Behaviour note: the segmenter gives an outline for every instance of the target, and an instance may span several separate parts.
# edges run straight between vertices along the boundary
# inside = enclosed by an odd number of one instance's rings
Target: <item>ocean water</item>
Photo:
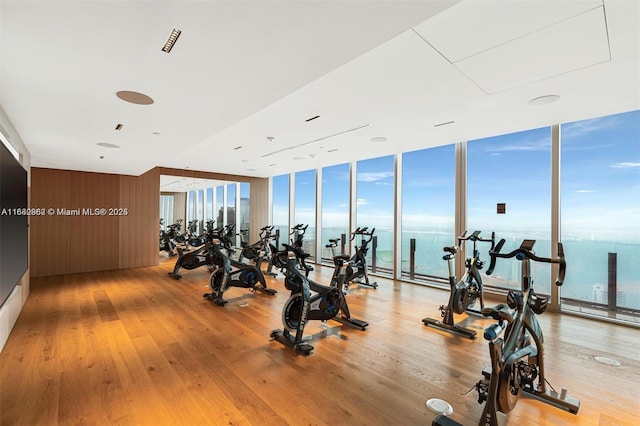
[[[564,283],[561,289],[561,296],[586,302],[607,303],[608,269],[609,253],[616,253],[617,291],[617,306],[640,310],[640,242],[624,242],[576,239],[577,238],[563,240],[567,268]],[[448,274],[447,263],[443,259],[443,247],[458,244],[452,232],[434,229],[415,229],[402,233],[402,270],[409,272],[410,239],[416,239],[415,264],[415,273],[446,278]],[[488,254],[490,243],[478,243],[481,259],[485,261],[483,272],[483,282],[488,285],[513,289],[520,289],[521,263],[515,259],[498,259],[494,273],[490,276],[484,274],[489,265],[490,258]],[[536,239],[534,250],[538,256],[549,257],[551,252],[551,245],[549,237],[542,234],[530,233],[496,232],[496,243],[503,237],[506,242],[501,252],[506,253],[518,247],[523,239]],[[377,265],[382,268],[391,268],[393,263],[393,230],[376,228],[377,245],[376,258]],[[532,274],[536,291],[548,295],[551,287],[551,269],[549,264],[532,262]],[[340,231],[324,228],[324,240],[339,237]],[[315,236],[315,230],[308,228],[306,236]],[[484,238],[490,238],[490,232],[483,232],[479,235]],[[467,255],[471,254],[472,244],[467,242]],[[323,257],[330,257],[328,250],[323,248]],[[367,259],[371,262],[371,249]]]

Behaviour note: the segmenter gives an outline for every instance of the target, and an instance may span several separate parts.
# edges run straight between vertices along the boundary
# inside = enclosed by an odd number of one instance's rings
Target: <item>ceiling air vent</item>
[[[179,30],[174,28],[171,33],[167,41],[161,50],[164,52],[169,53],[172,49],[174,45],[181,33],[181,30]]]

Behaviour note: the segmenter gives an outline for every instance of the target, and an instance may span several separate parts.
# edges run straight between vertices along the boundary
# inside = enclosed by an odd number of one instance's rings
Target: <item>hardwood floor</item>
[[[428,398],[443,398],[455,408],[452,418],[466,425],[476,425],[482,411],[474,390],[465,395],[481,377],[481,369],[489,363],[487,343],[481,338],[473,341],[424,327],[421,318],[440,315],[436,307],[447,301],[447,292],[378,278],[379,289],[354,289],[348,299],[353,316],[370,322],[366,332],[330,322],[326,325],[310,322],[306,334],[314,334],[315,353],[305,358],[269,338],[270,330],[281,327],[281,309],[288,296],[281,278],[268,280],[279,293],[274,296],[250,293],[245,289],[231,288],[226,294],[230,304],[222,308],[202,299],[209,273],[204,269],[183,272],[183,279],[177,282],[168,276],[173,260],[154,267],[32,279],[30,296],[0,357],[0,425],[108,425],[218,425],[326,424],[337,425],[429,425],[434,416],[424,405]],[[547,312],[539,317],[545,335],[546,375],[556,389],[566,388],[582,404],[577,416],[523,397],[513,412],[499,419],[505,425],[635,425],[640,414],[640,330]],[[483,318],[467,318],[464,324],[480,331],[492,322]],[[318,282],[327,282],[332,269],[326,268],[316,275]],[[618,367],[597,362],[596,357],[610,358],[622,364]]]

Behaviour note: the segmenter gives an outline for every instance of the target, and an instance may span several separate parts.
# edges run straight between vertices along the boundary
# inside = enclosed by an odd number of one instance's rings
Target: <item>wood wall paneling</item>
[[[119,204],[119,188],[117,175],[82,172],[71,172],[71,192],[70,209],[81,209],[81,215],[70,217],[70,272],[83,272],[118,269],[118,217],[110,214]],[[97,213],[95,209],[106,209],[108,214],[85,214],[84,209]]]
[[[127,215],[120,217],[119,240],[119,268],[124,268],[153,265],[158,264],[159,241],[158,236],[159,201],[159,174],[156,168],[138,177],[128,176],[120,176],[120,192],[119,207],[127,209]]]
[[[138,177],[84,172],[32,168],[32,181],[31,194],[33,207],[52,208],[57,212],[52,215],[31,217],[31,276],[42,276],[143,266],[157,265],[158,261],[159,174],[156,168]],[[84,208],[88,209],[105,208],[109,214],[109,209],[127,208],[127,216],[109,215],[101,216],[81,214]],[[58,209],[81,209],[80,215],[74,216],[58,214]]]
[[[31,216],[31,231],[30,250],[31,262],[30,269],[32,277],[70,273],[70,266],[71,222],[70,217],[54,214],[42,216]],[[31,168],[31,204],[32,208],[59,209],[67,209],[71,204],[71,172],[60,170]]]

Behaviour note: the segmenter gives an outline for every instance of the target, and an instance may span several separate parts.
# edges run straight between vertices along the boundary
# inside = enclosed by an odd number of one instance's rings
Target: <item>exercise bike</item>
[[[275,226],[271,225],[270,226],[266,226],[260,229],[259,237],[259,241],[253,244],[249,245],[242,241],[242,250],[239,256],[239,261],[242,262],[244,258],[254,261],[255,264],[259,269],[262,261],[271,259],[271,246],[270,242],[273,238],[271,232]]]
[[[302,245],[303,237],[309,225],[297,224],[292,229],[290,236],[295,236],[295,239],[291,237],[291,245],[283,244],[284,249],[278,250],[273,244],[269,244],[271,251],[271,256],[268,263],[267,272],[271,277],[276,277],[276,273],[272,270],[275,268],[282,271],[286,269],[287,265],[287,253],[290,251],[294,252],[297,264],[297,267],[305,273],[305,277],[308,277],[309,273],[315,269],[311,266],[307,265],[306,259],[310,257],[309,253],[304,252]]]
[[[166,230],[160,230],[160,249],[165,251],[171,256],[175,256],[174,248],[176,248],[176,244],[175,239],[178,235],[181,227],[182,219],[178,219],[175,223],[168,226]]]
[[[319,320],[325,322],[331,319],[362,330],[366,329],[368,323],[351,317],[343,287],[344,274],[340,275],[337,280],[333,280],[330,286],[321,285],[305,277],[298,269],[297,253],[292,246],[285,245],[287,252],[285,286],[292,294],[283,307],[282,317],[284,328],[272,330],[270,338],[292,348],[296,351],[308,356],[315,349],[312,345],[303,340],[304,329],[309,320]],[[346,267],[342,272],[346,272]]]
[[[484,378],[475,385],[479,403],[486,402],[479,424],[483,426],[498,426],[498,411],[507,414],[514,409],[520,397],[524,394],[574,414],[578,413],[580,401],[567,395],[567,390],[563,388],[559,394],[545,378],[544,361],[543,333],[535,314],[542,314],[546,309],[549,297],[535,293],[531,273],[530,261],[559,264],[558,274],[555,284],[561,287],[565,275],[566,265],[562,243],[558,242],[558,257],[554,259],[539,257],[533,253],[534,240],[524,240],[519,248],[507,254],[499,253],[505,241],[501,240],[494,250],[490,251],[491,263],[486,275],[493,272],[497,258],[515,258],[521,262],[522,278],[521,291],[508,291],[507,303],[483,309],[483,315],[499,321],[485,329],[484,338],[489,341],[491,367],[483,370],[482,374]],[[450,420],[438,424],[435,418],[433,425],[452,424]],[[504,338],[499,336],[504,329]]]
[[[356,253],[350,258],[345,254],[333,256],[335,267],[332,280],[336,278],[340,273],[340,269],[347,263],[346,274],[344,280],[345,291],[351,283],[374,288],[378,287],[377,282],[370,282],[367,269],[366,256],[368,252],[368,245],[372,240],[376,228],[367,233],[368,227],[358,227],[351,235],[350,241],[353,241],[357,235],[361,235],[361,241],[360,246],[356,246]],[[337,246],[337,240],[330,240],[330,247],[333,255],[333,247]]]
[[[211,262],[214,267],[209,279],[209,286],[212,292],[203,294],[203,298],[207,299],[216,305],[223,306],[229,302],[223,298],[224,292],[230,287],[250,288],[252,292],[260,292],[270,295],[275,295],[277,291],[268,287],[262,271],[256,267],[235,261],[225,254],[220,248],[221,241],[214,239],[211,245],[212,251]]]
[[[495,243],[495,233],[492,232],[490,239],[483,239],[479,235],[482,231],[475,231],[468,236],[466,232],[458,238],[458,245],[442,248],[447,253],[442,257],[448,264],[450,291],[448,304],[439,306],[442,320],[427,317],[422,319],[423,324],[472,339],[476,338],[476,331],[455,324],[454,314],[461,314],[465,312],[481,315],[481,311],[484,307],[482,278],[480,272],[485,263],[480,260],[479,251],[477,247],[477,242],[490,242],[493,250]],[[454,259],[463,241],[473,241],[473,252],[471,257],[466,259],[465,263],[466,271],[461,280],[457,282],[453,267]],[[472,309],[478,299],[480,303],[480,310]]]
[[[204,236],[198,238],[202,238],[201,246],[191,251],[185,251],[182,247],[178,246],[176,248],[179,256],[174,266],[173,271],[168,273],[172,278],[177,280],[183,277],[179,273],[180,269],[192,270],[203,266],[207,266],[212,270],[211,264],[212,248],[213,239],[220,238],[216,230],[211,227]]]

